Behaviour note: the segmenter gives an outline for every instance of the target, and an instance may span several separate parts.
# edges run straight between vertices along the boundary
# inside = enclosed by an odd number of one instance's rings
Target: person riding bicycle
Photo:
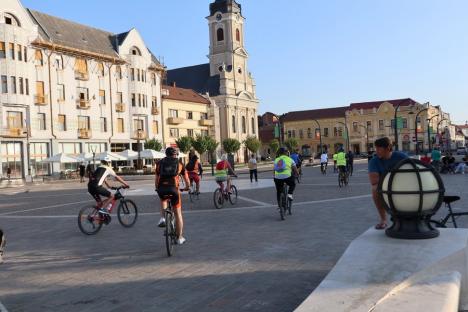
[[[164,216],[164,212],[168,205],[168,201],[171,200],[172,207],[174,211],[176,222],[176,226],[177,242],[179,245],[184,244],[186,240],[183,236],[183,223],[182,208],[181,195],[179,187],[180,183],[180,179],[179,175],[181,175],[184,180],[186,187],[183,191],[188,191],[190,183],[187,172],[185,169],[183,164],[178,161],[178,153],[176,149],[172,147],[168,147],[165,152],[166,156],[156,165],[155,184],[156,190],[160,198],[161,206],[161,218],[158,224],[159,227],[165,227],[166,223]]]
[[[335,174],[337,171],[337,155],[336,151],[333,155],[334,168],[333,169]]]
[[[352,175],[354,168],[354,153],[350,150],[349,150],[346,156],[347,158],[347,162],[348,172]]]
[[[299,173],[301,172],[302,161],[302,157],[299,153],[299,149],[296,149],[290,156],[290,158],[294,160],[295,163]]]
[[[196,187],[196,194],[197,196],[200,192],[200,185],[201,175],[203,171],[197,155],[193,155],[189,161],[185,168],[188,173],[189,178],[190,182],[190,186],[191,188],[193,182],[195,183]]]
[[[336,158],[336,162],[339,174],[344,173],[346,174],[347,170],[347,154],[345,153],[343,148],[340,148],[337,154]]]
[[[109,165],[110,159],[107,157],[101,160],[101,165],[92,173],[90,173],[89,178],[88,187],[88,191],[95,200],[99,203],[100,201],[100,195],[108,198],[103,201],[101,207],[99,211],[104,214],[109,214],[109,206],[114,197],[114,195],[107,189],[102,185],[105,184],[109,189],[110,187],[106,180],[109,176],[114,178],[127,188],[130,186],[121,178],[115,172]]]
[[[216,164],[215,173],[215,179],[217,183],[221,186],[222,183],[227,181],[227,190],[230,195],[231,193],[231,180],[230,175],[236,176],[236,175],[230,164],[227,159],[227,155],[223,154],[220,161]]]
[[[327,169],[328,163],[328,154],[325,150],[321,155],[320,159],[321,164],[321,168],[322,172]]]
[[[277,197],[278,205],[280,205],[280,197],[283,190],[283,186],[285,182],[289,186],[288,195],[288,199],[292,201],[293,199],[293,195],[296,184],[295,181],[295,177],[299,174],[295,163],[293,159],[288,156],[288,151],[285,147],[281,147],[278,151],[277,155],[278,155],[274,162],[274,181],[276,188]]]

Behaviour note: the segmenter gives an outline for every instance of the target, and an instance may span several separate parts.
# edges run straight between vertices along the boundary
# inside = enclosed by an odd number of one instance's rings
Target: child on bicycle
[[[101,164],[94,172],[90,174],[89,178],[88,187],[88,191],[95,200],[99,203],[101,202],[100,196],[106,197],[107,199],[103,201],[99,212],[105,214],[109,214],[108,210],[111,202],[114,198],[113,194],[107,189],[102,185],[105,184],[109,188],[111,187],[106,180],[109,176],[120,182],[126,188],[130,187],[122,178],[118,176],[115,172],[109,165],[110,159],[107,157],[101,160]]]
[[[230,190],[231,188],[231,182],[230,175],[237,176],[232,168],[230,164],[227,160],[227,156],[228,155],[224,154],[221,156],[221,160],[217,163],[215,173],[215,178],[216,182],[220,185],[221,188],[223,182],[227,182],[227,191],[231,194]]]
[[[183,191],[188,191],[190,183],[187,172],[183,164],[178,161],[178,153],[176,149],[172,147],[166,148],[166,157],[159,162],[156,167],[155,184],[156,192],[157,190],[161,203],[161,218],[158,225],[160,227],[165,227],[166,223],[164,216],[164,212],[168,205],[168,201],[171,200],[171,204],[174,211],[176,222],[176,226],[177,242],[179,245],[183,244],[187,241],[183,236],[183,223],[182,208],[181,195],[179,187],[180,183],[180,179],[179,175],[183,177],[186,187]]]

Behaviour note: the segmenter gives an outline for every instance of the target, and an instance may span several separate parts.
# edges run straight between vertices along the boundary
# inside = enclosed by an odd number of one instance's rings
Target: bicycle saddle
[[[457,201],[461,199],[459,196],[444,196],[443,202],[447,204],[449,204]]]

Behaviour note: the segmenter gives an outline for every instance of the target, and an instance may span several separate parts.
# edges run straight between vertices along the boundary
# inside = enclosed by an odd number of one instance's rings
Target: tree
[[[215,139],[209,136],[206,136],[205,138],[207,151],[209,152],[211,160],[211,163],[215,162],[216,160],[214,156],[214,152],[215,152],[219,144]]]
[[[192,140],[192,146],[200,155],[200,156],[206,152],[207,150],[207,141],[205,137],[201,135],[198,134],[194,140]]]
[[[298,141],[294,138],[290,138],[286,140],[284,144],[288,149],[291,152],[295,151],[298,147],[299,145]]]
[[[257,153],[261,146],[261,142],[254,136],[250,136],[243,142],[249,151],[255,154],[256,153]]]
[[[276,154],[280,146],[280,144],[278,140],[277,139],[273,139],[269,144],[270,149],[272,154],[273,154],[277,155]]]
[[[162,148],[162,144],[159,140],[155,139],[151,139],[151,140],[146,141],[144,145],[145,149],[150,149],[160,152]]]
[[[186,153],[188,153],[190,150],[192,146],[192,138],[188,136],[184,136],[175,141],[177,145],[177,146],[181,152]]]
[[[229,154],[233,154],[237,152],[240,148],[241,147],[241,143],[236,139],[232,139],[228,138],[229,139],[225,139],[222,143],[224,151]]]

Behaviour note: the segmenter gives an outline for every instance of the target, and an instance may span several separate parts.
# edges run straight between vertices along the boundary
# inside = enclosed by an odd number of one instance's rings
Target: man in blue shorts
[[[380,222],[375,227],[376,229],[381,230],[387,228],[386,211],[383,204],[378,197],[377,189],[380,178],[398,164],[402,160],[408,158],[406,154],[396,151],[392,151],[392,146],[389,138],[386,137],[375,140],[376,155],[370,160],[368,167],[369,178],[372,188],[372,196],[380,217]]]

